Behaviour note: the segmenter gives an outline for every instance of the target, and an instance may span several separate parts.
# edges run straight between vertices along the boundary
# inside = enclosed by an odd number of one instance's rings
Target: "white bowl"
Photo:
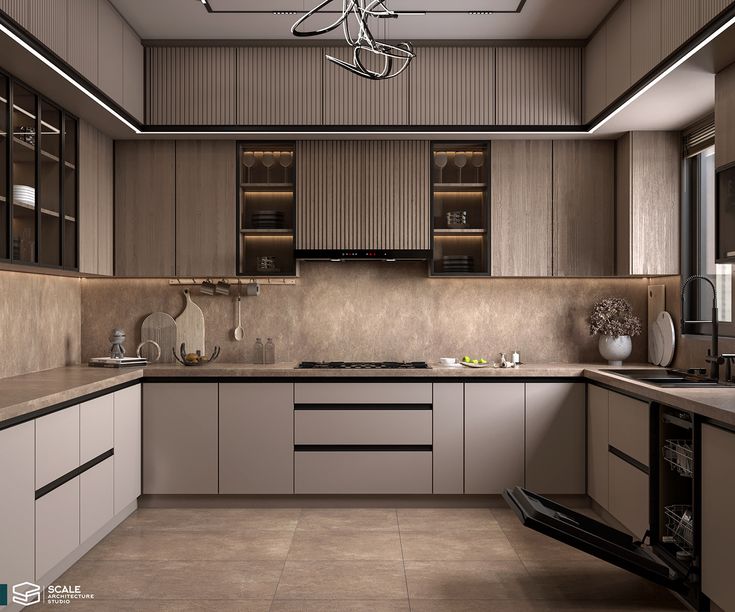
[[[440,363],[445,366],[456,365],[456,362],[457,364],[456,358],[445,357],[441,357],[443,358],[440,358]]]

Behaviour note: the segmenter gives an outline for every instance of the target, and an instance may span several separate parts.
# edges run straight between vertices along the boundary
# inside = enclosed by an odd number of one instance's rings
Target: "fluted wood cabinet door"
[[[552,141],[516,141],[506,140],[491,142],[491,221],[492,275],[497,276],[552,276]]]
[[[86,78],[94,84],[98,84],[98,0],[67,0],[67,58],[69,63]]]
[[[606,70],[606,99],[609,104],[624,93],[631,86],[631,0],[623,0],[609,17],[606,26],[607,65]]]
[[[630,37],[630,59],[631,81],[634,84],[662,60],[662,37],[661,26],[662,0],[635,0],[631,3],[630,26],[631,30]]]
[[[583,116],[586,123],[594,117],[607,105],[606,95],[607,79],[607,49],[606,24],[603,25],[590,40],[585,48],[584,55],[584,111]]]
[[[79,272],[84,273],[97,274],[98,270],[98,176],[97,162],[99,154],[98,149],[98,132],[92,125],[81,119],[79,129]]]
[[[489,125],[495,123],[495,49],[491,47],[418,47],[416,59],[408,72],[410,92],[410,124],[415,125]]]
[[[330,125],[407,125],[409,110],[408,98],[409,80],[405,74],[398,78],[379,81],[371,80],[359,77],[329,61],[324,58],[323,119],[324,123]],[[330,47],[323,49],[324,54],[333,56],[344,61],[352,61],[352,49],[347,47]],[[377,68],[367,61],[368,67]]]
[[[120,276],[140,276],[144,277],[175,276],[175,143],[171,141],[116,141],[115,146],[115,275]]]
[[[614,247],[615,225],[614,221],[615,177],[615,142],[603,140],[597,141],[554,141],[553,146],[553,264],[555,276],[611,276],[614,272]]]
[[[27,29],[37,38],[61,58],[67,60],[67,0],[27,0]]]
[[[113,251],[114,237],[114,153],[114,147],[112,139],[100,132],[98,136],[98,211],[97,215],[98,229],[98,275],[112,275],[114,268],[114,255]]]
[[[303,141],[298,144],[297,159],[297,249],[395,249],[424,250],[429,248],[429,143],[424,141]]]
[[[108,95],[119,104],[123,104],[123,28],[125,24],[122,18],[108,0],[99,0],[98,13],[98,86]]]
[[[699,19],[699,27],[702,27],[708,23],[716,17],[733,3],[732,0],[699,0],[699,11],[698,15]]]
[[[662,40],[662,55],[666,57],[687,41],[698,30],[699,22],[699,8],[700,0],[663,0],[662,20],[661,24]]]
[[[234,224],[235,217],[236,191],[235,187],[236,153],[234,141],[177,141],[176,146],[176,273],[180,276],[207,276],[211,275],[234,276],[236,267],[236,242]]]
[[[582,50],[576,47],[501,47],[496,50],[496,122],[500,125],[579,125],[581,120]],[[473,98],[473,85],[466,83],[464,93]]]
[[[237,123],[243,125],[309,125],[322,124],[323,53],[320,47],[242,47],[237,50]]]
[[[128,24],[124,22],[123,27],[123,105],[133,116],[142,121],[144,117],[144,49],[136,33]]]
[[[28,12],[27,0],[0,0],[0,9],[21,25],[27,26]]]
[[[146,52],[147,80],[147,122],[152,124],[197,125],[231,125],[237,122],[236,102],[237,60],[237,50],[233,47],[147,47]]]

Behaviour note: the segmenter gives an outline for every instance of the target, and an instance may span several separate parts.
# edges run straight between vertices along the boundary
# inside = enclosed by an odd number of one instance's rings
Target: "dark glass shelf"
[[[481,191],[487,188],[487,183],[434,183],[432,187],[436,192],[451,191]]]
[[[456,237],[461,236],[481,236],[487,234],[487,230],[480,228],[448,228],[446,229],[435,229],[433,234],[437,237],[448,236]]]

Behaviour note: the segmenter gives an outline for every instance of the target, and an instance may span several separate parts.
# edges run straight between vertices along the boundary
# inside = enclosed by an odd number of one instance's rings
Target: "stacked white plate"
[[[35,188],[23,185],[13,185],[13,201],[20,204],[35,206],[36,195]]]

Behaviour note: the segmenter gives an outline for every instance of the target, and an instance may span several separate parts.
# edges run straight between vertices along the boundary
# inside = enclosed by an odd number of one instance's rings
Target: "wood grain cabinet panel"
[[[136,118],[142,121],[144,117],[144,50],[139,38],[135,32],[128,24],[124,22],[123,27],[123,70],[122,74],[123,90],[123,97],[122,101],[124,108]]]
[[[98,13],[98,87],[119,104],[124,104],[123,93],[124,89],[123,80],[123,43],[124,21],[111,4],[106,0],[99,0]]]
[[[322,99],[324,55],[320,47],[242,47],[237,50],[237,123],[243,125],[313,125],[322,123]]]
[[[34,558],[35,527],[34,522],[35,500],[35,421],[30,421],[0,431],[0,465],[5,466],[0,471],[0,518],[0,539],[3,543],[0,547],[0,570],[4,583],[12,585],[26,581],[35,575]],[[5,469],[10,465],[13,469]]]
[[[378,81],[361,78],[325,59],[323,99],[324,114],[323,121],[328,125],[407,125],[409,116],[409,105],[408,101],[409,79],[404,77]],[[324,53],[345,61],[352,61],[352,49],[348,47],[331,47],[323,49]],[[373,69],[378,68],[368,60],[367,65]]]
[[[617,140],[617,188],[616,192],[617,236],[617,274],[622,275],[630,274],[643,275],[673,275],[679,273],[679,237],[681,169],[681,139],[678,132],[631,132]]]
[[[605,509],[609,508],[609,454],[608,450],[609,442],[609,391],[593,385],[588,385],[587,390],[587,494]]]
[[[233,222],[235,218],[236,191],[235,178],[236,166],[235,143],[231,141],[177,141],[176,146],[176,273],[180,276],[234,276],[236,266],[236,240],[233,229]]]
[[[524,485],[524,383],[466,383],[465,388],[465,494],[500,494],[507,488]]]
[[[464,385],[460,383],[433,383],[433,444],[432,448],[433,470],[433,494],[462,494],[464,490]]]
[[[67,0],[67,58],[69,63],[88,80],[96,85],[98,81],[98,0]]]
[[[732,0],[699,0],[698,4],[699,12],[699,26],[700,28],[706,25],[732,4]]]
[[[735,565],[735,533],[732,528],[732,509],[735,504],[735,472],[732,468],[735,463],[735,433],[718,428],[705,423],[702,427],[701,471],[702,513],[701,511],[702,533],[701,549],[702,553],[702,590],[722,611],[735,609],[735,584],[733,580],[732,569]]]
[[[175,145],[173,141],[116,141],[115,146],[115,274],[119,276],[175,276]]]
[[[27,0],[0,0],[0,9],[17,22],[25,27],[27,26],[28,20],[28,4]]]
[[[577,125],[581,123],[581,84],[582,50],[576,47],[499,47],[496,51],[496,107],[497,125]],[[465,96],[478,97],[472,84],[465,84]]]
[[[491,47],[460,47],[440,46],[436,47],[421,47],[417,49],[418,58],[408,70],[410,97],[410,124],[415,125],[490,125],[495,123],[495,49]]]
[[[97,214],[98,230],[98,267],[97,274],[112,276],[114,267],[114,255],[113,251],[114,235],[114,194],[113,190],[114,180],[113,140],[99,131],[98,136],[98,194],[97,198],[98,206]]]
[[[635,83],[656,66],[662,60],[662,50],[661,35],[662,19],[661,14],[663,0],[632,0],[630,10],[630,60],[631,82]]]
[[[607,67],[606,68],[606,103],[611,103],[627,90],[631,84],[631,0],[623,0],[615,9],[608,19],[606,26]]]
[[[698,6],[701,0],[663,0],[663,4],[661,28],[662,44],[662,56],[667,57],[688,40],[698,30],[699,22]]]
[[[735,161],[735,109],[735,72],[735,64],[733,64],[716,74],[715,81],[715,140],[717,145],[715,149],[715,167],[720,168]]]
[[[525,443],[526,487],[532,491],[549,494],[584,494],[586,490],[585,466],[586,448],[586,430],[585,387],[583,383],[552,382],[548,383],[526,383],[526,434]]]
[[[61,58],[67,60],[67,0],[27,0],[27,28],[32,34]]]
[[[584,50],[584,121],[588,122],[604,109],[607,103],[606,97],[607,81],[607,57],[606,24],[603,24],[590,40]]]
[[[236,94],[237,90],[237,50],[233,47],[147,47],[146,52],[147,80],[147,122],[151,124],[198,125],[231,125],[237,122]]]
[[[615,267],[614,246],[615,141],[588,141],[554,141],[553,175],[554,179],[553,259],[555,276],[612,276]]]
[[[507,140],[491,142],[491,189],[492,275],[497,276],[551,276],[552,270],[552,141],[515,141]]]
[[[219,494],[293,494],[294,429],[293,383],[222,383],[219,389]]]
[[[145,383],[143,393],[143,494],[218,494],[218,385],[214,383],[198,383]]]
[[[81,273],[97,274],[99,259],[98,239],[98,157],[98,132],[90,123],[80,119],[79,126],[79,269]]]

